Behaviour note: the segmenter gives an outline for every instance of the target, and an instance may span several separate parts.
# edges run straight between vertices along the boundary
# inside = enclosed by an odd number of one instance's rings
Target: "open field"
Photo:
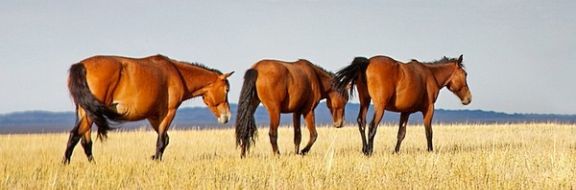
[[[266,128],[260,128],[256,147],[246,159],[240,159],[235,144],[233,129],[194,131],[173,130],[169,132],[171,138],[162,163],[149,160],[154,150],[156,134],[146,130],[127,132],[111,132],[107,142],[95,141],[94,148],[96,164],[88,163],[81,147],[77,145],[70,166],[60,165],[68,134],[0,135],[0,189],[204,189],[413,189],[576,189],[576,126],[553,124],[514,124],[510,125],[434,125],[435,153],[427,153],[423,126],[409,127],[400,154],[391,154],[396,140],[397,127],[381,125],[377,134],[374,156],[366,157],[361,154],[361,143],[357,128],[351,126],[340,129],[323,127],[319,129],[319,138],[309,155],[305,156],[294,155],[292,128],[281,128],[279,136],[279,144],[282,156],[272,156]],[[308,140],[307,130],[303,128],[303,147]]]

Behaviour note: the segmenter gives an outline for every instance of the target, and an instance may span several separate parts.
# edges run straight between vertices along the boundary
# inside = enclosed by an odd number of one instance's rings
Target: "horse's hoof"
[[[363,146],[362,149],[362,151],[365,155],[368,151],[368,150],[367,146]]]
[[[161,161],[162,160],[162,156],[153,155],[152,157],[151,155],[151,159],[157,161]]]
[[[65,165],[69,165],[70,163],[70,159],[63,158],[65,159],[62,160],[62,164]]]
[[[367,150],[363,151],[364,155],[370,157],[371,156],[373,152],[372,149],[368,149],[370,148],[366,149]]]

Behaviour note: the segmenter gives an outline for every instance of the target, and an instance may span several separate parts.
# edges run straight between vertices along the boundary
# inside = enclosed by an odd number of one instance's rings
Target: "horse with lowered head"
[[[416,112],[423,113],[426,134],[428,147],[428,151],[433,151],[432,138],[433,134],[431,125],[434,111],[434,104],[441,89],[446,87],[461,99],[462,104],[467,105],[471,102],[472,95],[467,83],[467,74],[462,63],[463,59],[462,55],[457,59],[445,57],[441,60],[429,63],[423,63],[413,60],[408,63],[402,63],[386,56],[375,56],[369,59],[362,57],[355,58],[351,64],[337,72],[335,79],[335,87],[342,89],[349,85],[356,86],[360,103],[360,109],[357,120],[363,146],[362,150],[365,155],[371,155],[373,151],[373,143],[376,132],[385,110],[401,113],[395,151],[398,152],[405,135],[407,122],[410,114]],[[371,99],[374,103],[374,116],[369,126],[368,137],[368,142],[365,135],[366,116]]]
[[[295,62],[286,62],[275,60],[262,60],[253,65],[250,69],[246,71],[239,101],[236,126],[236,144],[241,147],[241,157],[245,157],[246,153],[254,142],[254,137],[256,133],[257,129],[254,116],[256,109],[261,102],[268,111],[270,118],[270,126],[269,133],[270,141],[274,154],[280,154],[277,143],[277,130],[279,125],[281,113],[293,113],[295,154],[304,154],[308,153],[318,136],[315,126],[315,119],[314,110],[322,99],[327,99],[327,106],[331,112],[335,127],[342,127],[345,109],[345,105],[348,100],[348,94],[339,91],[332,87],[332,82],[333,74],[306,60],[301,59]],[[299,150],[301,139],[300,123],[301,116],[304,116],[310,136],[308,143],[301,151]]]
[[[108,121],[133,121],[147,119],[157,134],[156,152],[151,159],[161,160],[164,151],[169,142],[168,130],[178,108],[183,101],[194,97],[201,96],[204,102],[218,119],[219,123],[227,123],[231,115],[227,96],[229,88],[228,78],[233,72],[225,74],[217,70],[208,68],[202,65],[177,61],[161,55],[142,58],[132,58],[116,56],[94,56],[72,65],[69,70],[68,87],[75,104],[77,121],[70,134],[63,161],[68,164],[74,148],[81,138],[81,144],[89,161],[93,160],[92,150],[91,127],[94,122],[98,128],[98,138],[103,139],[107,138],[107,132],[112,129]]]

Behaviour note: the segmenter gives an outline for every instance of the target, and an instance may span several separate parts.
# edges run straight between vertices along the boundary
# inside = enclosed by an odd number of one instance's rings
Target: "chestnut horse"
[[[270,124],[269,135],[274,154],[279,154],[277,142],[277,131],[280,119],[280,113],[293,113],[295,154],[304,154],[308,153],[317,138],[317,132],[315,128],[315,121],[314,110],[320,101],[325,98],[327,99],[327,106],[331,112],[335,127],[342,127],[343,122],[345,105],[348,100],[348,95],[344,92],[338,92],[332,86],[333,73],[328,72],[320,67],[313,64],[306,60],[300,60],[293,62],[286,62],[275,60],[262,60],[253,65],[244,75],[244,81],[240,96],[235,129],[236,131],[236,144],[241,146],[241,157],[245,157],[246,153],[254,142],[254,136],[257,130],[255,122],[254,113],[261,101],[268,111],[270,118]],[[301,140],[300,123],[301,114],[306,119],[306,125],[310,134],[310,138],[306,147],[300,152],[299,148]]]
[[[351,64],[337,72],[334,85],[341,89],[350,84],[357,87],[360,104],[360,109],[357,120],[363,146],[362,150],[365,155],[371,155],[373,151],[373,143],[376,132],[385,110],[401,113],[395,153],[399,151],[401,143],[405,136],[407,122],[410,114],[418,111],[423,114],[428,147],[428,151],[433,151],[432,136],[432,121],[434,110],[434,104],[441,89],[445,87],[459,97],[463,105],[469,105],[472,96],[467,83],[467,74],[462,63],[463,59],[462,55],[457,59],[450,59],[445,57],[441,60],[430,63],[423,63],[413,60],[408,63],[404,64],[386,56],[375,56],[369,59],[362,57],[355,58]],[[374,100],[374,116],[369,126],[368,142],[365,135],[366,114],[371,100]]]
[[[204,102],[218,119],[219,123],[226,123],[231,116],[227,96],[229,85],[227,78],[233,73],[223,74],[219,71],[198,64],[194,64],[177,61],[161,55],[157,55],[139,59],[115,56],[95,56],[72,65],[69,71],[68,88],[76,106],[77,119],[75,127],[71,130],[64,157],[63,162],[69,164],[71,155],[76,144],[82,139],[81,144],[89,161],[93,160],[91,135],[91,127],[94,122],[98,128],[98,138],[103,139],[107,138],[107,131],[112,129],[107,121],[133,121],[147,119],[158,135],[155,155],[151,158],[161,160],[164,151],[169,142],[167,131],[176,113],[177,109],[183,101],[198,96],[202,96]]]

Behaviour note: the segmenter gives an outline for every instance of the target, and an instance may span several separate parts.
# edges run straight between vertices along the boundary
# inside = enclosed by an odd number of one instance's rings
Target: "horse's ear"
[[[458,63],[461,64],[463,60],[463,54],[461,54],[458,59]]]
[[[235,71],[233,71],[229,73],[226,73],[220,76],[220,78],[225,79],[226,79],[232,75]]]

